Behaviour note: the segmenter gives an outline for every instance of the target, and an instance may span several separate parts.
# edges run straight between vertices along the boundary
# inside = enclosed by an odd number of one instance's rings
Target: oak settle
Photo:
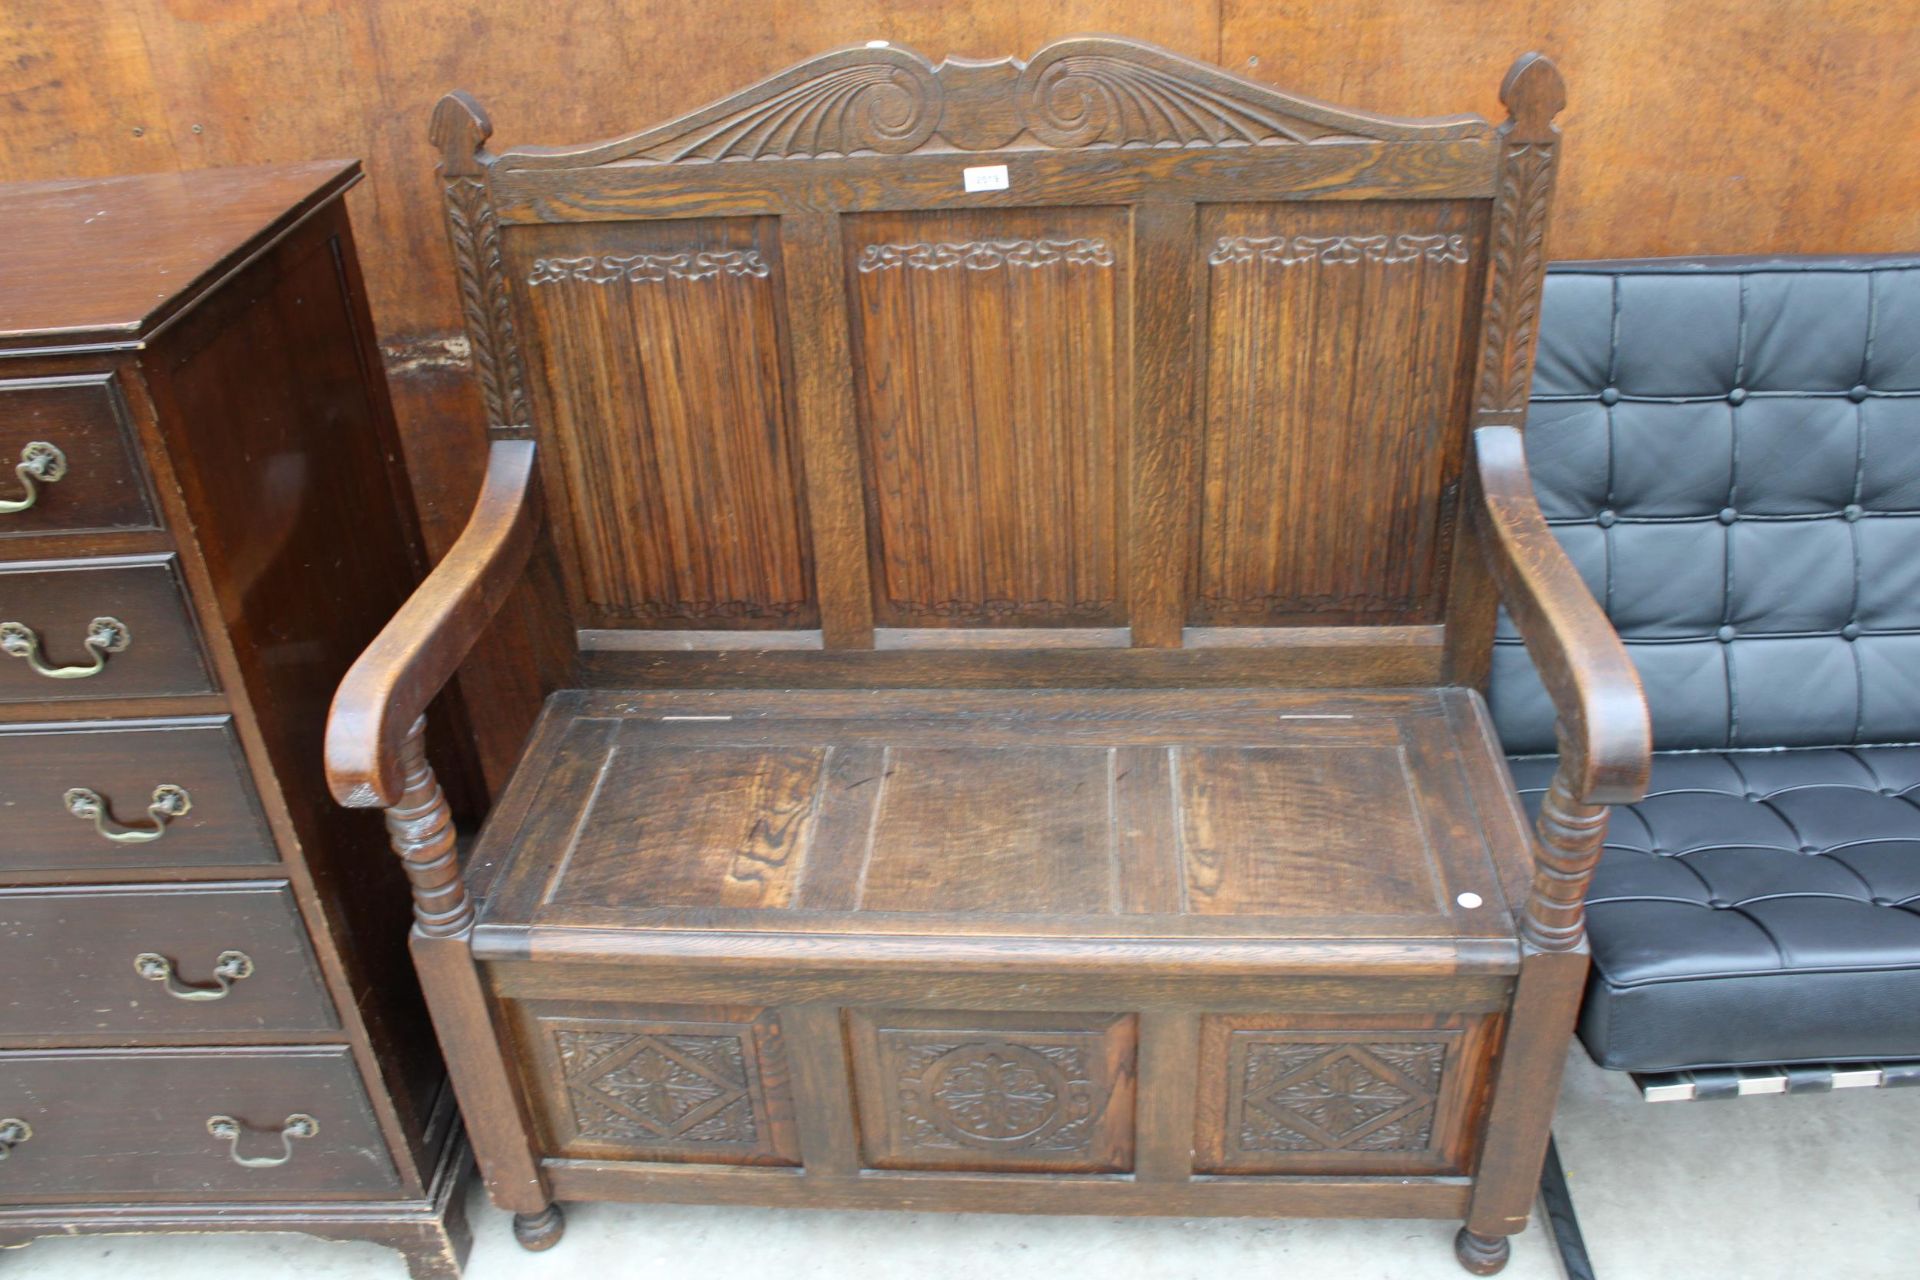
[[[1518,439],[1532,357],[1564,86],[1546,58],[1522,57],[1501,90],[1511,118],[1388,119],[1295,98],[1142,44],[1089,37],[1052,44],[1027,61],[932,63],[884,44],[833,52],[663,126],[596,145],[495,150],[479,104],[450,94],[433,117],[459,288],[494,440],[485,488],[467,533],[346,678],[329,723],[329,780],[343,804],[382,808],[415,890],[414,953],[490,1190],[530,1249],[557,1242],[566,1198],[1051,1212],[1459,1217],[1465,1266],[1497,1271],[1528,1214],[1586,958],[1579,906],[1607,810],[1644,786],[1648,725],[1631,666],[1530,499]],[[556,564],[577,649],[464,873],[417,725],[533,561]],[[1478,694],[1500,598],[1528,638],[1562,715],[1563,767],[1536,833],[1522,819]]]

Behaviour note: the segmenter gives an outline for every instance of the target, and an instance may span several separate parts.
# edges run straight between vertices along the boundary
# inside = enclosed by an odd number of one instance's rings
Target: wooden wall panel
[[[1263,0],[1073,0],[1041,7],[1012,0],[849,0],[833,5],[747,0],[718,9],[708,0],[581,0],[560,10],[519,0],[41,0],[0,6],[8,75],[0,83],[0,176],[22,180],[349,155],[365,158],[371,180],[350,198],[430,547],[444,551],[466,519],[484,451],[477,397],[462,382],[466,359],[425,128],[435,100],[453,86],[473,90],[491,109],[503,142],[589,140],[664,119],[824,49],[886,37],[932,56],[1028,54],[1061,35],[1101,30],[1148,40],[1304,94],[1385,111],[1497,110],[1496,85],[1515,52],[1538,47],[1554,55],[1572,87],[1553,245],[1556,258],[1719,252],[1892,252],[1920,248],[1920,149],[1898,143],[1920,135],[1920,28],[1908,5],[1875,0],[1458,0],[1349,0],[1337,5],[1276,5]],[[483,720],[499,756],[517,748],[520,729]],[[531,678],[503,669],[492,685]]]
[[[804,628],[818,623],[789,400],[778,220],[766,218],[512,227],[502,238],[507,270],[526,286],[527,356],[549,483],[557,472],[572,497],[553,506],[580,573],[573,586],[580,624],[587,627]]]
[[[844,222],[857,401],[865,458],[876,622],[894,626],[1101,625],[1125,621],[1121,525],[1128,453],[1123,408],[1128,402],[1126,307],[1127,212],[1118,208],[1050,209],[854,215]]]
[[[1431,201],[1367,205],[1215,205],[1201,211],[1199,248],[1207,260],[1202,508],[1196,531],[1191,620],[1201,625],[1410,624],[1437,621],[1445,577],[1436,557],[1447,512],[1441,481],[1457,472],[1466,408],[1469,321],[1476,312],[1484,270],[1484,214],[1466,205]]]
[[[1724,253],[1904,252],[1920,248],[1920,148],[1890,141],[1920,138],[1920,25],[1911,2],[1872,0],[1458,0],[1439,6],[1414,0],[1349,0],[1327,5],[1275,5],[1266,0],[1221,0],[1220,65],[1329,100],[1390,112],[1472,110],[1498,119],[1497,83],[1513,54],[1535,48],[1552,55],[1569,86],[1568,108],[1557,119],[1566,136],[1548,252],[1557,259]]]

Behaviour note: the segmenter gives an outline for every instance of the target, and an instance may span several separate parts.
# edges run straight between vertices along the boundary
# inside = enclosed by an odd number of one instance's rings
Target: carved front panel
[[[1209,206],[1199,218],[1206,287],[1204,399],[1201,404],[1202,509],[1195,538],[1191,622],[1208,625],[1421,623],[1437,619],[1464,443],[1475,317],[1485,265],[1484,213],[1470,205],[1439,202]]]
[[[803,628],[817,624],[808,529],[792,416],[776,220],[739,218],[509,228],[505,266],[532,325],[529,357],[550,481],[557,471],[564,488],[555,523],[563,545],[570,545],[582,624],[590,627]]]
[[[1486,1019],[1397,1019],[1377,1017],[1222,1015],[1203,1019],[1195,1169],[1207,1173],[1466,1172],[1471,1147],[1475,1105],[1485,1088],[1474,1076],[1489,1068],[1491,1039]]]
[[[1055,626],[1116,624],[1125,620],[1120,525],[1127,468],[1124,338],[1128,244],[1124,211],[1084,208],[855,215],[842,221],[853,328],[856,396],[864,458],[876,622],[898,626]]]
[[[521,1006],[522,1039],[538,1066],[539,1086],[533,1091],[554,1154],[574,1157],[772,1165],[798,1164],[783,1050],[775,1016],[759,1010],[731,1008],[620,1009],[621,1018],[578,1016],[592,1009],[551,1006]]]
[[[903,1012],[849,1015],[865,1160],[872,1168],[1124,1172],[1132,1166],[1135,1026],[1132,1018],[1102,1015],[948,1014]]]

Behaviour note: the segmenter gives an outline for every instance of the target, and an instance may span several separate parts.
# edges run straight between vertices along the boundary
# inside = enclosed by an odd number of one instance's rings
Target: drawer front
[[[0,1035],[142,1035],[178,1033],[325,1030],[338,1026],[290,893],[282,882],[180,886],[96,886],[84,889],[17,889],[0,895],[0,1019]]]
[[[148,528],[157,526],[150,490],[137,452],[127,404],[109,373],[79,377],[0,380],[0,539],[27,534]],[[17,469],[24,461],[28,477]]]
[[[257,864],[274,862],[278,856],[227,717],[197,717],[171,720],[0,727],[0,872]],[[94,803],[73,793],[90,792]]]
[[[272,1049],[0,1052],[0,1121],[14,1120],[16,1140],[0,1163],[0,1200],[15,1204],[63,1200],[265,1200],[299,1198],[366,1198],[393,1195],[400,1184],[349,1052],[344,1046]],[[295,1136],[281,1137],[293,1117]]]
[[[174,557],[167,555],[52,563],[38,562],[0,568],[0,620],[13,642],[0,656],[0,703],[34,703],[58,700],[124,698],[211,692],[213,686],[190,615]],[[119,636],[96,633],[95,619],[112,619],[122,625]],[[42,667],[65,673],[55,676],[35,667]]]

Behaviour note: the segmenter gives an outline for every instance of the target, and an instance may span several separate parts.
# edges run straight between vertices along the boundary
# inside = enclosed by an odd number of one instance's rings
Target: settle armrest
[[[1509,426],[1490,426],[1474,432],[1481,496],[1475,505],[1493,578],[1553,701],[1558,716],[1562,774],[1573,799],[1588,805],[1630,803],[1644,795],[1652,750],[1649,715],[1637,673],[1614,630],[1548,526],[1532,491],[1520,430]]]
[[[349,807],[388,807],[397,803],[403,789],[402,749],[411,728],[458,667],[518,579],[528,559],[540,519],[534,477],[535,446],[530,440],[492,443],[483,486],[468,523],[449,552],[350,668],[336,693],[327,725],[324,756],[329,787],[336,801]]]

